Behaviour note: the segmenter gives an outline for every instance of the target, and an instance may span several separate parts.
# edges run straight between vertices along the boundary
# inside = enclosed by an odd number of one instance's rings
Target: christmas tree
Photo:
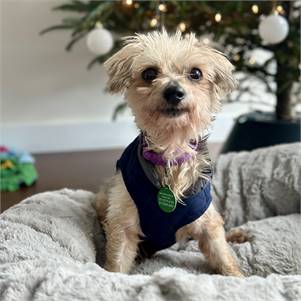
[[[71,14],[62,20],[62,23],[45,29],[42,33],[54,30],[70,30],[71,38],[65,49],[70,51],[74,45],[92,31],[96,25],[101,23],[103,27],[113,33],[115,38],[114,45],[110,52],[99,56],[89,63],[89,69],[96,63],[101,63],[121,47],[122,43],[121,36],[130,35],[136,32],[145,32],[156,29],[160,29],[163,25],[168,31],[174,32],[178,27],[184,34],[191,31],[196,33],[205,44],[211,43],[225,53],[235,66],[237,71],[241,71],[239,93],[235,95],[235,100],[239,100],[244,93],[252,93],[249,87],[245,87],[243,83],[247,81],[254,76],[265,84],[266,91],[275,95],[276,99],[275,115],[279,119],[289,120],[293,118],[293,105],[300,100],[300,5],[294,1],[258,1],[254,2],[244,1],[137,1],[130,0],[115,1],[90,1],[70,0],[53,9],[57,11],[64,11]],[[285,18],[289,26],[288,36],[278,44],[269,44],[261,39],[258,32],[258,27],[263,15],[267,16],[275,13]],[[259,49],[266,51],[270,57],[263,62],[257,62],[252,56],[252,52]],[[121,109],[125,105],[121,105],[117,110]]]

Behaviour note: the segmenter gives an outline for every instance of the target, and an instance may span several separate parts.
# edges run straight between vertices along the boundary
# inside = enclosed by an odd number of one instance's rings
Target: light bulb
[[[152,27],[156,27],[158,23],[158,20],[155,18],[154,18],[150,20],[150,26]]]
[[[217,13],[214,18],[215,18],[216,23],[217,22],[220,22],[222,18],[222,15],[219,13]]]
[[[240,59],[240,55],[236,54],[233,56],[233,60],[235,61],[239,61]]]
[[[258,5],[254,4],[255,5],[252,5],[251,9],[254,14],[258,14],[259,10],[259,9]]]
[[[256,59],[254,57],[250,57],[249,59],[249,63],[250,65],[254,65],[256,63]]]
[[[181,32],[185,32],[186,30],[186,24],[183,22],[182,22],[178,24],[178,27]]]
[[[276,12],[278,12],[280,14],[284,13],[284,10],[282,5],[277,5],[276,8]]]
[[[210,44],[210,39],[209,38],[205,38],[202,40],[203,44],[208,45]]]
[[[164,12],[168,11],[167,10],[167,9],[166,5],[161,3],[161,5],[160,3],[158,7],[159,11]]]
[[[126,5],[131,6],[133,4],[133,0],[125,0],[124,2]]]
[[[97,21],[95,25],[95,28],[103,28],[103,26],[101,22],[99,21]]]

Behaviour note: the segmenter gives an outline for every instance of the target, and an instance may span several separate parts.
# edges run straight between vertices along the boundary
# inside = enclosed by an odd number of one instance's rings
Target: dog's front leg
[[[223,225],[223,221],[221,217],[217,211],[212,207],[205,221],[202,225],[202,231],[199,237],[199,248],[207,258],[209,262],[210,267],[217,272],[223,275],[231,276],[244,277],[240,270],[238,264],[235,259],[231,253],[230,248],[226,240],[225,233]]]
[[[112,272],[119,272],[128,273],[132,267],[134,261],[137,253],[138,239],[133,235],[129,229],[125,230],[122,225],[113,225],[110,223],[105,224],[106,240],[106,258],[105,269]]]
[[[136,207],[127,190],[124,184],[123,179],[119,172],[108,181],[108,185],[104,192],[99,193],[96,207],[99,216],[104,228],[106,239],[106,260],[105,267],[108,271],[117,272],[122,272],[126,273],[130,271],[136,256],[138,245],[140,231],[138,213]]]

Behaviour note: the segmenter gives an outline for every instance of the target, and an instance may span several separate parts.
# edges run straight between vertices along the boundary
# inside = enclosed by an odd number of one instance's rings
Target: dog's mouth
[[[166,116],[170,118],[178,117],[188,112],[188,109],[184,108],[169,107],[169,108],[162,109],[161,112],[164,116]]]

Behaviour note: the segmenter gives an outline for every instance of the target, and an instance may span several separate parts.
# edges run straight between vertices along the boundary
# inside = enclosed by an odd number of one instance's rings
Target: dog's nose
[[[166,87],[163,93],[163,96],[167,103],[171,105],[176,105],[178,104],[184,99],[185,95],[185,91],[180,85],[173,83]]]

